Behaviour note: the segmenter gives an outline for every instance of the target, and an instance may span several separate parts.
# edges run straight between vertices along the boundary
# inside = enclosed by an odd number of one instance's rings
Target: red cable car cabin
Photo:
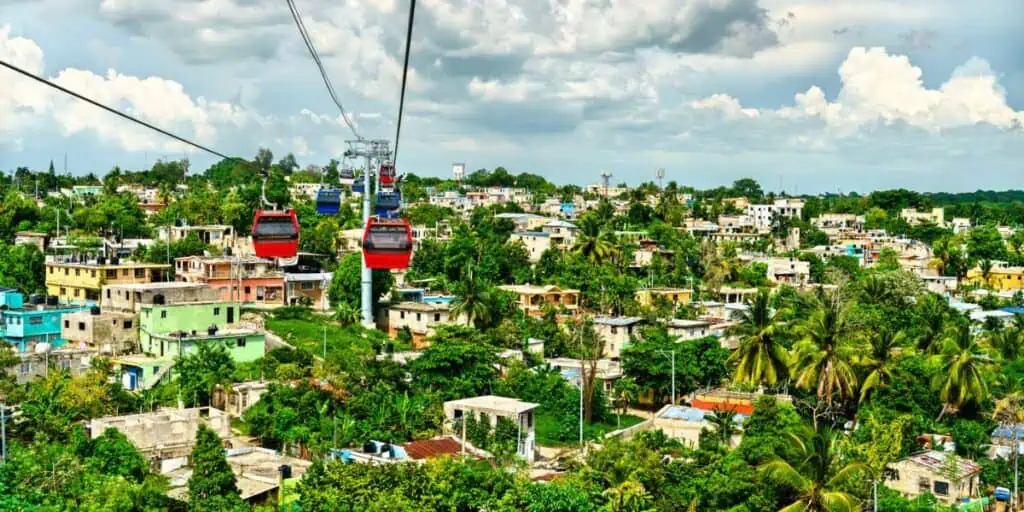
[[[390,163],[384,163],[380,166],[378,174],[381,186],[390,187],[394,185],[396,176],[394,164]]]
[[[255,255],[262,258],[291,258],[297,255],[299,242],[299,225],[295,211],[290,208],[284,211],[265,211],[257,210],[254,219],[252,229],[252,239]]]
[[[382,219],[375,217],[370,217],[365,228],[362,247],[365,262],[368,268],[375,269],[404,269],[409,267],[413,243],[411,228],[408,219]]]

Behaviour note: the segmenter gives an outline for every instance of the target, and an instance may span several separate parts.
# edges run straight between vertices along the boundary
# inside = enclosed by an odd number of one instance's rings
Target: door
[[[229,324],[233,324],[234,322],[234,313],[235,311],[233,307],[229,306],[228,308],[227,306],[227,323]]]

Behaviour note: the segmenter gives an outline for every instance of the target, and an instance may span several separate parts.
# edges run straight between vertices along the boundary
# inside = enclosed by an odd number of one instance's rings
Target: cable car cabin
[[[375,217],[370,217],[365,228],[362,247],[365,262],[368,268],[375,269],[404,269],[408,268],[411,258],[413,242],[411,228],[407,219],[382,219]]]
[[[362,194],[365,190],[365,185],[363,181],[360,177],[357,177],[353,183],[352,182],[351,188],[352,192]]]
[[[401,206],[401,197],[399,193],[395,192],[390,192],[378,191],[376,199],[376,209],[379,211],[393,211],[398,210]]]
[[[354,179],[355,176],[352,168],[343,168],[339,170],[339,178],[344,179]]]
[[[389,187],[394,185],[396,176],[395,168],[393,164],[389,163],[384,163],[380,165],[378,176],[381,186]]]
[[[252,238],[255,255],[262,258],[291,258],[297,255],[299,240],[299,225],[295,211],[291,208],[284,211],[265,211],[257,210],[253,223],[252,232]]]
[[[341,190],[331,187],[322,188],[318,191],[316,201],[317,214],[335,215],[339,212],[341,200]]]

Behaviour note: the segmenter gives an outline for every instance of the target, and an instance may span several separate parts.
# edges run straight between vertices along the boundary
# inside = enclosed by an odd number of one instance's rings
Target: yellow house
[[[971,284],[988,287],[996,291],[1014,291],[1024,289],[1024,267],[998,266],[994,265],[990,271],[986,282],[983,272],[980,267],[976,267],[968,272],[966,281]]]
[[[652,307],[655,302],[656,297],[663,297],[671,303],[674,307],[691,302],[693,293],[693,289],[679,288],[656,287],[637,290],[635,293],[635,298],[638,304],[644,307]]]
[[[513,293],[518,297],[517,304],[519,308],[531,316],[538,317],[544,315],[544,306],[549,304],[563,310],[565,315],[574,316],[578,313],[580,291],[575,289],[563,289],[552,285],[542,286],[528,285],[505,285],[498,287],[502,290]]]
[[[57,297],[62,301],[74,302],[99,301],[102,286],[112,284],[139,284],[162,281],[170,270],[170,265],[127,262],[107,262],[102,260],[98,262],[46,262],[45,281],[48,295]]]

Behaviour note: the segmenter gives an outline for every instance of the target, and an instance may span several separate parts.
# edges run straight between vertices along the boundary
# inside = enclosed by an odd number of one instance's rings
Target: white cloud
[[[931,132],[935,132],[984,124],[1001,129],[1020,128],[1024,122],[1024,111],[1016,111],[1007,102],[1005,92],[998,82],[998,78],[986,61],[975,58],[956,69],[948,80],[936,89],[930,89],[923,84],[921,69],[913,65],[907,56],[888,54],[884,48],[858,48],[851,50],[839,69],[841,88],[834,100],[829,100],[821,87],[815,86],[795,96],[794,104],[775,111],[761,111],[782,118],[819,118],[839,134],[852,134],[862,127],[882,125],[889,126],[901,123]],[[715,107],[729,115],[753,112],[741,107],[737,99],[719,94],[694,103],[697,108]]]
[[[756,117],[760,114],[757,109],[747,108],[742,108],[738,100],[730,96],[723,94],[714,94],[712,96],[691,102],[691,107],[700,110],[716,110],[720,111],[729,117]]]

